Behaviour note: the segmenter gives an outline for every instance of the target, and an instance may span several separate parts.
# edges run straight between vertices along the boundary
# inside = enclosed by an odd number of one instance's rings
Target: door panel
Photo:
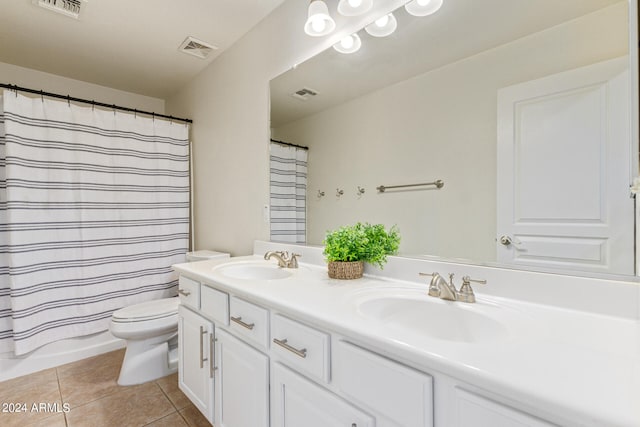
[[[629,99],[629,77],[626,58],[619,58],[501,89],[498,94],[498,213],[497,259],[502,263],[624,274],[634,274],[634,205],[628,189],[631,181],[629,118],[629,103],[620,100]]]

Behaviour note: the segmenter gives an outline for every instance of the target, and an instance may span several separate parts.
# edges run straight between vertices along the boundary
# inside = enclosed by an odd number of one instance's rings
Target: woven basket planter
[[[363,261],[346,262],[338,261],[332,261],[328,263],[328,274],[330,278],[336,279],[340,279],[344,280],[361,278],[363,275],[364,265]]]

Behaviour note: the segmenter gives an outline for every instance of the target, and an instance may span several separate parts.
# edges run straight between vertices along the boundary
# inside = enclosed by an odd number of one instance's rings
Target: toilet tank
[[[199,251],[187,252],[186,257],[187,262],[191,262],[205,260],[220,258],[229,258],[231,254],[208,250],[197,250]]]

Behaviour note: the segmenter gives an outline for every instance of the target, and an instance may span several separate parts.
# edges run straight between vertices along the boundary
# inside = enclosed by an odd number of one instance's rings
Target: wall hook
[[[317,194],[317,198],[319,199],[325,196],[325,192],[320,190],[318,190]]]
[[[365,189],[360,187],[361,186],[357,186],[357,196],[360,197],[365,193]]]
[[[336,197],[341,197],[344,193],[344,191],[338,188],[336,190]]]

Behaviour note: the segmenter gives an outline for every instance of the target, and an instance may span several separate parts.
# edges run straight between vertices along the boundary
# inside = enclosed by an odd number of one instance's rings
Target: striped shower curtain
[[[189,150],[187,126],[113,111],[105,111],[47,99],[26,97],[6,90],[1,96],[0,125],[0,352],[12,351],[18,356],[53,341],[90,334],[106,330],[113,311],[129,304],[176,295],[177,278],[170,265],[184,261],[189,239]]]
[[[305,149],[272,142],[270,146],[270,240],[281,242],[306,243],[306,195],[307,173],[307,161],[308,151]]]

